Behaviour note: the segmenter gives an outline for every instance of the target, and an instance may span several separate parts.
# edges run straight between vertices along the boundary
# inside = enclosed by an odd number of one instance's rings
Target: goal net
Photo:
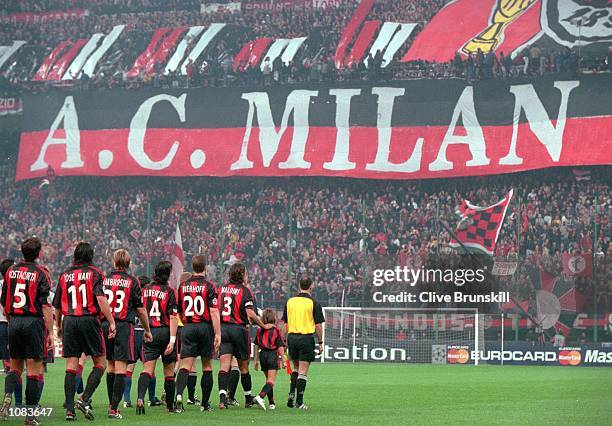
[[[410,308],[352,308],[324,307],[325,322],[323,326],[323,336],[325,347],[321,362],[341,361],[356,362],[385,362],[478,364],[478,360],[473,360],[471,355],[473,351],[477,352],[483,348],[483,321],[479,321],[478,309],[432,309]]]

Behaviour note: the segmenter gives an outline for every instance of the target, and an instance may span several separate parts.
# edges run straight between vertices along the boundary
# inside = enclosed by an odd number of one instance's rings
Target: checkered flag
[[[453,238],[450,243],[451,247],[456,248],[461,246],[493,256],[495,247],[504,219],[508,206],[513,195],[513,189],[503,199],[494,205],[486,207],[481,207],[473,205],[468,201],[464,200],[457,212],[460,218],[455,234],[456,238]]]

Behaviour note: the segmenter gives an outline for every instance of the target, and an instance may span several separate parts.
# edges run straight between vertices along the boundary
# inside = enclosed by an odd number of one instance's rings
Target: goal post
[[[482,350],[484,345],[483,322],[476,308],[440,308],[436,309],[418,308],[369,308],[347,307],[323,307],[325,319],[322,329],[324,350],[320,357],[321,363],[334,361],[355,362],[451,363],[478,365],[478,356],[474,360],[471,354]]]

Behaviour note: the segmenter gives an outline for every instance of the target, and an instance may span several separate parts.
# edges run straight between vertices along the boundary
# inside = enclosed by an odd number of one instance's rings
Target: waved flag
[[[463,246],[492,256],[494,253],[495,245],[499,235],[509,203],[513,195],[513,189],[503,199],[494,205],[486,207],[480,207],[472,204],[468,201],[464,200],[458,211],[461,219],[455,231],[455,235],[457,240],[453,238],[450,243],[451,247],[456,248]]]

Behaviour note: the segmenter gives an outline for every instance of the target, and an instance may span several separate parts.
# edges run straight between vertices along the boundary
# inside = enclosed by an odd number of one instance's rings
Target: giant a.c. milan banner
[[[488,175],[559,166],[612,164],[612,99],[609,95],[612,75],[598,75],[565,80],[544,77],[536,80],[485,81],[473,86],[459,80],[424,80],[375,84],[356,83],[248,88],[118,90],[30,95],[24,98],[24,121],[17,167],[17,180],[43,176],[51,165],[58,175],[267,176],[335,176],[382,179],[412,179]]]

